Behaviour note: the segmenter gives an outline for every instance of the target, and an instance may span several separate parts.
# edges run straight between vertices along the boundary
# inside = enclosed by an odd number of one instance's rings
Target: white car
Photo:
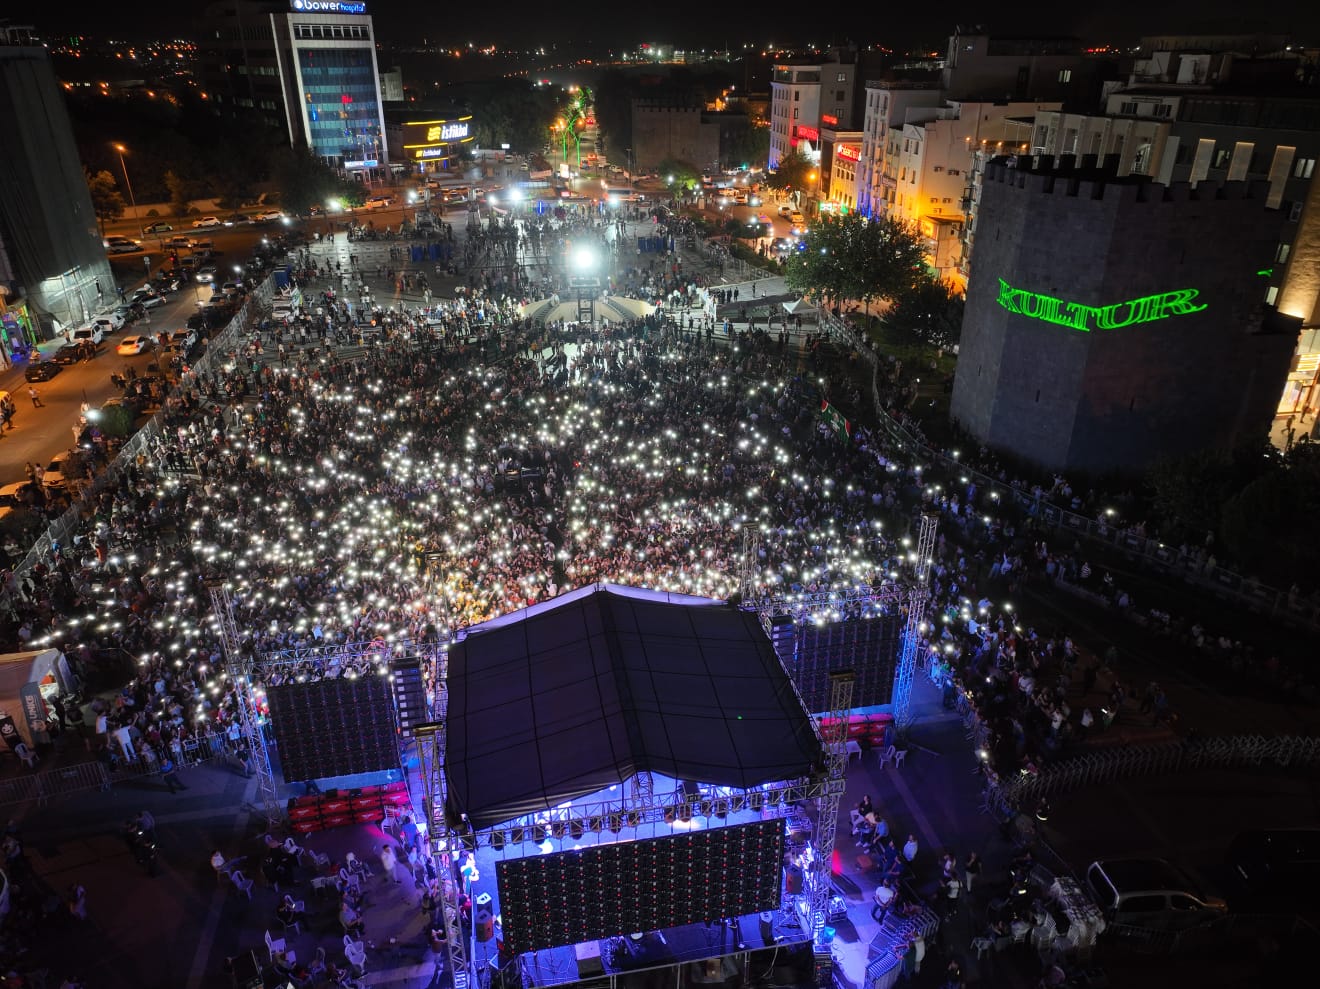
[[[126,320],[123,314],[116,309],[104,315],[96,317],[92,320],[91,325],[100,328],[103,335],[109,335],[123,328],[126,324]]]
[[[385,208],[394,205],[395,201],[393,197],[385,195],[379,195],[368,198],[365,202],[363,208],[368,209],[372,209]]]
[[[105,245],[108,252],[113,254],[130,253],[136,252],[142,249],[140,243],[127,238],[119,237],[113,237],[106,240]]]
[[[261,222],[276,221],[283,218],[283,213],[278,210],[268,210],[254,214],[252,218],[254,222]]]
[[[223,226],[222,222],[218,217],[212,216],[205,216],[193,222],[193,228],[206,228]]]
[[[100,327],[94,325],[92,326],[80,328],[74,331],[72,337],[72,343],[77,344],[90,343],[94,345],[100,345],[104,338],[103,333]]]
[[[64,472],[65,467],[70,458],[70,454],[66,451],[55,456],[46,468],[42,479],[45,486],[52,489],[61,489],[67,486],[67,479]]]
[[[140,335],[132,335],[124,338],[118,345],[116,349],[116,353],[121,356],[132,356],[140,354],[150,345],[150,338]]]

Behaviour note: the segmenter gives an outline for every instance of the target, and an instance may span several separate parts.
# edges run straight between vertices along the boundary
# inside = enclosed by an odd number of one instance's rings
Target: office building
[[[943,95],[938,82],[928,77],[932,74],[924,71],[922,79],[897,79],[866,82],[862,129],[862,138],[856,180],[857,208],[866,215],[874,215],[878,212],[876,204],[881,201],[880,182],[883,172],[890,128],[902,128],[908,121],[908,108],[929,110],[943,105]]]
[[[6,363],[29,345],[53,337],[67,326],[81,326],[102,306],[117,301],[114,278],[108,262],[60,86],[45,49],[26,28],[0,27],[0,115],[5,121],[5,152],[0,157],[0,343]]]
[[[952,417],[980,441],[1047,468],[1134,473],[1189,453],[1266,439],[1302,321],[1263,303],[1257,271],[1268,266],[1287,216],[1269,204],[1266,182],[1212,180],[1164,185],[1139,176],[1118,177],[1113,159],[1098,167],[1094,158],[1033,159],[1027,156],[988,162],[982,184],[975,263],[972,267],[952,402]]]
[[[203,79],[213,103],[222,113],[259,113],[286,130],[291,145],[305,147],[329,164],[359,178],[375,175],[389,160],[382,102],[381,74],[377,61],[372,19],[360,0],[290,0],[285,4],[253,0],[223,0],[206,8],[204,36],[200,44]]]

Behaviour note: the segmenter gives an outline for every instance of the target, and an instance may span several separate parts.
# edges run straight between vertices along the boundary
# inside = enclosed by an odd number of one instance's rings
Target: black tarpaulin
[[[807,775],[822,761],[821,747],[810,720],[755,615],[707,600],[598,584],[472,629],[449,650],[445,772],[451,809],[465,813],[475,828],[498,824],[622,782],[644,770],[710,784],[743,788]]]

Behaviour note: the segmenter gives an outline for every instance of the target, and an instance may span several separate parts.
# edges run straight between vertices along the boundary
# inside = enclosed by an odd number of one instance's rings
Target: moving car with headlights
[[[142,250],[140,243],[124,237],[111,237],[106,239],[105,246],[108,253],[115,254],[132,253]]]
[[[214,281],[217,271],[216,267],[212,265],[204,265],[196,270],[194,277],[197,282],[202,283],[209,283]]]
[[[150,338],[142,335],[132,335],[124,338],[117,346],[116,353],[121,356],[134,356],[140,354],[150,346]]]
[[[143,234],[156,234],[170,232],[174,231],[172,225],[164,222],[158,222],[143,228]]]
[[[395,201],[393,197],[388,195],[377,195],[367,198],[364,204],[364,209],[376,209],[389,207],[394,205]]]

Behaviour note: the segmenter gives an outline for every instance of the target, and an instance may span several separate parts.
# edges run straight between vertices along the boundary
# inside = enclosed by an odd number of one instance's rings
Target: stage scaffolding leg
[[[847,761],[846,747],[848,724],[847,717],[851,704],[855,675],[850,671],[838,671],[831,674],[829,722],[822,730],[822,740],[825,746],[829,779],[824,793],[817,801],[818,818],[816,822],[814,843],[815,857],[807,877],[809,935],[818,941],[825,926],[828,904],[832,891],[832,864],[841,798],[844,792]]]
[[[908,617],[904,628],[897,674],[895,680],[893,699],[894,723],[900,737],[906,736],[913,722],[912,693],[918,650],[925,631],[925,610],[929,592],[929,575],[933,556],[938,518],[934,513],[924,512],[921,517],[917,546],[912,558],[914,568],[913,583],[909,597]]]
[[[463,892],[461,884],[454,874],[452,852],[461,851],[460,836],[451,833],[445,817],[444,753],[445,749],[443,720],[416,727],[415,733],[426,782],[426,805],[430,847],[437,874],[441,883],[441,912],[453,989],[468,989],[470,982],[470,968],[468,948],[462,929],[460,899]]]
[[[242,651],[233,612],[233,601],[227,586],[221,580],[207,580],[206,585],[210,594],[213,613],[217,622],[225,663],[225,671],[235,690],[241,731],[255,767],[259,801],[268,832],[274,832],[283,826],[283,817],[265,740],[258,719],[252,684],[252,658]]]

